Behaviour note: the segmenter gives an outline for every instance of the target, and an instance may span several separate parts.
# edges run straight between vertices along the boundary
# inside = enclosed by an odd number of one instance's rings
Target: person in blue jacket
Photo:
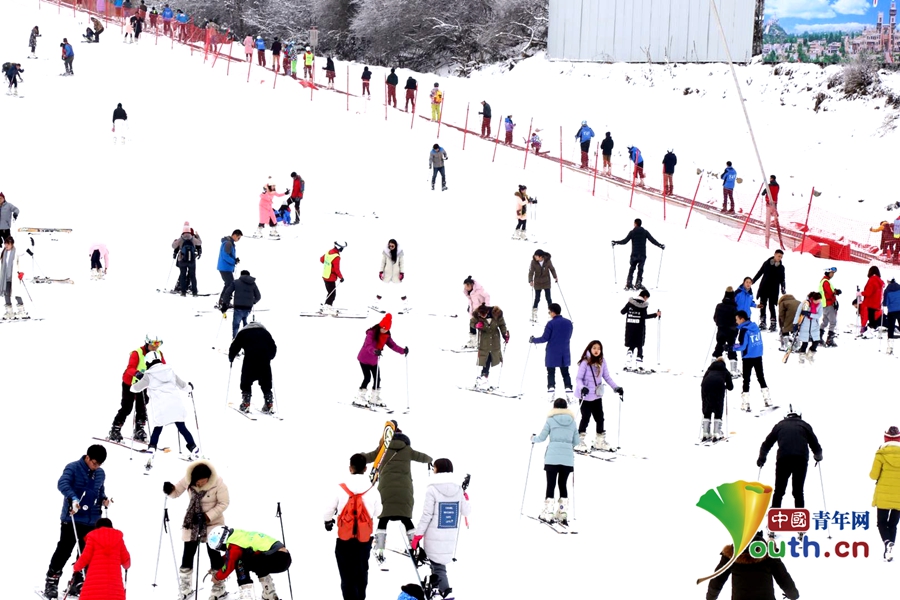
[[[555,391],[555,373],[557,367],[561,370],[566,396],[570,404],[574,399],[569,369],[571,363],[570,348],[570,342],[573,331],[572,321],[561,316],[561,306],[557,303],[551,303],[549,307],[550,320],[546,325],[542,336],[538,338],[531,336],[528,342],[536,344],[547,343],[545,358],[545,365],[547,369],[548,393],[552,401]]]
[[[532,444],[541,442],[550,438],[544,459],[547,484],[544,508],[538,519],[549,522],[559,522],[566,526],[568,505],[567,488],[568,475],[574,471],[574,449],[580,441],[573,412],[568,409],[568,400],[561,398],[555,400],[541,433],[532,437]],[[555,499],[555,489],[558,482],[560,499]]]
[[[749,394],[751,373],[755,370],[758,382],[760,386],[765,406],[770,407],[770,394],[764,377],[762,357],[763,353],[763,344],[759,326],[754,322],[750,320],[747,311],[739,310],[735,318],[738,329],[738,339],[733,349],[742,353],[742,400],[741,411],[750,412]]]
[[[752,277],[745,277],[741,286],[740,285],[735,293],[735,301],[737,306],[737,310],[741,310],[748,314],[751,314],[751,309],[757,306],[753,297],[752,282]]]
[[[643,169],[644,165],[644,160],[641,151],[635,146],[630,146],[628,149],[629,159],[633,162],[634,166],[633,178],[640,179],[639,185],[644,188],[644,179],[645,177]]]
[[[74,55],[74,49],[65,37],[60,45],[62,49],[62,59],[64,60],[65,70],[65,75],[74,75],[73,69]]]
[[[895,279],[892,278],[886,287],[883,296],[883,304],[886,309],[885,324],[888,330],[888,336],[886,350],[886,354],[893,354],[893,340],[897,337],[896,328],[900,323],[900,286]]]
[[[588,126],[587,121],[582,121],[581,127],[576,134],[575,137],[581,145],[581,168],[586,169],[588,168],[590,143],[595,134],[592,129]]]
[[[255,43],[258,53],[258,62],[259,66],[266,67],[266,59],[265,52],[266,48],[264,40],[261,36],[257,36]]]
[[[723,207],[721,212],[731,214],[735,214],[733,192],[737,179],[737,175],[736,171],[732,166],[732,161],[727,161],[727,166],[721,177],[723,181]],[[728,207],[730,199],[730,210]]]
[[[175,17],[176,22],[178,23],[180,40],[184,41],[186,37],[186,27],[189,22],[189,18],[188,15],[179,9]]]
[[[53,599],[57,598],[59,578],[77,542],[82,553],[85,546],[85,536],[92,531],[102,515],[101,509],[108,506],[110,502],[105,493],[105,474],[101,466],[105,462],[107,455],[105,447],[96,443],[88,448],[86,454],[76,461],[67,464],[57,484],[57,488],[64,498],[60,518],[60,538],[50,562],[45,583],[44,596]],[[79,596],[84,579],[82,572],[76,572],[70,584],[67,592],[69,596]]]
[[[163,21],[164,35],[169,35],[172,31],[171,26],[171,22],[174,17],[174,11],[166,4],[161,14]]]
[[[241,230],[235,229],[232,234],[221,239],[221,244],[218,258],[217,267],[224,284],[219,300],[215,307],[218,310],[226,311],[230,304],[234,280],[234,273],[236,265],[241,261],[236,255],[236,249],[235,244],[240,240],[243,235]]]

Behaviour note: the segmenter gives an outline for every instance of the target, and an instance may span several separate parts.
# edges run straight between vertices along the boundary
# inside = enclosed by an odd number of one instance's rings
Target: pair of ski
[[[724,437],[716,439],[717,438],[703,439],[698,440],[695,444],[697,446],[703,446],[707,447],[716,445],[719,443],[726,442],[730,441],[728,437]]]
[[[234,406],[234,403],[228,403],[228,407],[247,419],[252,421],[256,421],[257,419],[253,414],[265,416],[279,421],[283,421],[283,418],[273,413],[267,413],[257,409],[252,409],[252,413],[249,411],[245,412],[240,410],[238,406]]]
[[[21,322],[36,321],[43,321],[43,318],[35,318],[28,316],[22,318],[16,317],[18,318],[6,319],[7,318],[0,319],[0,324],[7,323]]]
[[[69,278],[61,279],[53,279],[45,277],[35,276],[37,277],[32,278],[32,282],[36,284],[45,283],[63,283],[74,284],[73,280]]]
[[[537,522],[545,525],[558,534],[576,534],[579,532],[573,528],[570,523],[563,523],[554,519],[555,520],[548,521],[529,515],[524,515],[524,516]]]
[[[124,437],[122,442],[113,441],[108,438],[93,437],[92,439],[106,443],[115,445],[132,450],[135,452],[146,454],[150,453],[148,447],[148,443],[130,438]],[[169,453],[172,449],[168,447],[158,449],[159,452]]]
[[[207,293],[199,293],[195,295],[188,292],[186,292],[184,297],[187,297],[189,293],[191,297],[206,297],[214,295],[218,295],[219,294]],[[156,291],[160,293],[167,293],[173,295],[180,295],[181,293],[180,291],[170,290],[157,289]]]
[[[389,414],[393,414],[395,411],[384,406],[380,406],[374,405],[368,403],[364,405],[354,401],[349,403],[343,402],[341,403],[343,404],[357,408],[362,410],[366,410],[371,412]]]
[[[462,386],[458,386],[458,388],[468,391],[507,398],[514,398],[516,399],[521,398],[522,394],[515,394],[504,392],[498,388],[491,387],[485,388],[481,388]]]
[[[384,310],[376,306],[372,305],[367,308],[373,311],[380,314],[387,314],[387,310]],[[412,309],[408,307],[394,313],[395,314],[400,315],[409,314]]]
[[[351,313],[340,310],[333,314],[327,314],[321,311],[313,312],[303,312],[298,315],[302,317],[325,317],[340,318],[361,319],[368,317],[367,313]]]
[[[379,218],[377,214],[373,212],[370,214],[366,214],[358,215],[346,212],[339,211],[335,211],[335,215],[343,216],[358,217],[371,217],[377,219]]]
[[[575,453],[584,456],[601,460],[608,462],[614,462],[617,457],[616,450],[611,450],[605,451],[603,450],[593,449],[589,451],[585,451],[575,450]]]
[[[658,373],[658,371],[652,369],[646,369],[642,367],[624,367],[622,372],[644,375],[654,374]],[[670,370],[659,371],[661,373],[666,373]]]

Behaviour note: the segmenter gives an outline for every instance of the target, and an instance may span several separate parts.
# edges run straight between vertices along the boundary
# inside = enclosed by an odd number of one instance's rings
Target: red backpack
[[[355,539],[364,543],[371,539],[373,531],[373,522],[364,503],[363,495],[369,491],[371,487],[361,494],[354,494],[345,484],[341,484],[341,488],[350,496],[338,519],[338,538],[345,541]]]

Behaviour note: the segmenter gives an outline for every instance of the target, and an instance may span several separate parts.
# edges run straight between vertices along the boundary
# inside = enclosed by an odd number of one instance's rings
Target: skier
[[[489,383],[489,374],[491,366],[503,363],[501,340],[507,345],[510,336],[502,310],[498,307],[489,307],[482,304],[472,315],[470,319],[470,328],[474,328],[478,335],[478,350],[477,365],[481,367],[481,375],[476,379],[475,390],[491,390]]]
[[[414,538],[415,527],[411,520],[414,503],[413,484],[410,468],[412,461],[429,464],[434,462],[429,455],[412,449],[409,437],[398,428],[395,420],[395,433],[391,442],[383,455],[378,475],[378,489],[383,503],[375,533],[375,555],[379,563],[383,563],[387,532],[386,528],[389,521],[400,521],[406,530],[409,541]],[[379,446],[371,452],[363,453],[367,464],[375,460],[381,448],[381,441]]]
[[[527,226],[527,205],[536,202],[528,196],[526,185],[518,185],[518,191],[514,193],[516,206],[517,226],[511,239],[527,240],[526,228]]]
[[[737,329],[735,321],[735,316],[738,310],[738,306],[735,301],[735,295],[733,288],[729,286],[725,291],[722,301],[715,307],[714,320],[716,327],[716,344],[712,354],[713,358],[720,358],[727,352],[730,370],[734,377],[738,377],[739,373],[737,369],[737,355],[733,348],[737,334]]]
[[[886,354],[893,354],[893,348],[894,340],[897,336],[897,327],[900,326],[900,285],[896,280],[892,278],[885,289],[883,303],[886,310],[885,324],[887,328],[887,332],[888,338],[886,344]]]
[[[241,412],[249,413],[253,382],[257,381],[263,392],[264,404],[260,412],[267,414],[274,414],[274,397],[272,389],[272,382],[271,361],[276,357],[277,347],[271,335],[263,325],[258,320],[247,324],[234,338],[229,349],[229,360],[232,366],[235,358],[242,349],[244,356],[242,365],[240,386],[242,398],[241,404],[239,408]]]
[[[128,365],[122,376],[122,390],[121,407],[115,416],[108,436],[108,440],[119,443],[123,440],[121,428],[134,408],[135,413],[134,440],[146,443],[147,437],[144,427],[147,423],[147,412],[146,405],[148,401],[146,392],[135,393],[131,391],[131,386],[139,381],[147,369],[146,357],[151,353],[156,353],[165,365],[165,357],[159,349],[163,341],[157,337],[148,334],[145,338],[145,344],[130,353]]]
[[[442,191],[447,191],[445,168],[444,163],[448,158],[447,152],[439,144],[435,143],[432,148],[429,154],[429,168],[433,169],[431,185],[432,192],[434,189],[436,180],[438,173],[440,173],[442,182]]]
[[[103,279],[108,272],[109,260],[109,253],[107,247],[101,243],[96,243],[89,248],[89,254],[91,262],[91,278],[96,280]],[[101,264],[101,257],[103,262]]]
[[[241,261],[236,255],[236,244],[243,236],[241,229],[237,229],[229,236],[222,237],[217,264],[217,268],[223,281],[223,288],[215,308],[223,311],[230,307],[231,303],[231,290],[234,279],[234,272],[236,265]]]
[[[165,4],[162,13],[161,13],[163,21],[163,35],[171,35],[172,33],[171,22],[174,16],[174,11],[170,8],[168,4]]]
[[[481,305],[490,305],[490,296],[479,283],[474,280],[470,274],[463,282],[464,287],[463,292],[467,299],[468,303],[467,312],[470,316],[475,314],[475,312]],[[474,327],[470,325],[469,330],[469,340],[463,348],[476,348],[476,331]]]
[[[334,82],[336,74],[334,62],[333,57],[329,56],[326,59],[326,66],[323,68],[326,72],[327,85],[328,89],[334,89]]]
[[[118,103],[112,117],[113,126],[112,128],[114,144],[117,142],[117,128],[123,144],[125,143],[126,139],[125,133],[127,128],[127,113],[123,108],[121,103]]]
[[[8,63],[8,66],[5,71],[5,75],[8,81],[8,90],[7,95],[13,95],[18,96],[18,83],[21,79],[21,75],[24,71],[20,63]]]
[[[575,450],[581,452],[589,452],[593,450],[609,451],[613,450],[606,441],[606,437],[603,406],[604,381],[613,388],[614,392],[622,398],[625,390],[614,382],[610,375],[607,362],[604,356],[602,343],[598,340],[593,340],[587,346],[580,359],[576,382],[580,389],[580,403],[581,419],[578,427],[579,443]],[[589,448],[585,441],[587,428],[592,415],[595,421],[596,429],[596,437]]]
[[[255,41],[253,37],[248,34],[245,38],[243,42],[244,50],[245,54],[245,58],[248,63],[252,61],[252,55],[255,48]]]
[[[512,115],[508,115],[504,120],[505,135],[505,139],[504,143],[507,145],[513,145],[513,135],[515,124],[512,119]],[[533,137],[537,135],[537,133],[534,133]]]
[[[265,534],[235,529],[223,525],[211,529],[207,537],[209,547],[218,552],[224,551],[224,566],[213,574],[213,583],[224,583],[233,571],[237,573],[237,580],[241,594],[240,598],[250,600],[254,598],[254,584],[248,572],[256,573],[261,586],[263,600],[278,600],[271,574],[281,573],[288,570],[292,562],[292,557],[283,543]]]
[[[185,225],[181,236],[173,241],[172,245],[173,251],[173,257],[180,272],[178,287],[181,296],[185,297],[189,287],[193,297],[197,297],[196,262],[202,255],[202,242],[199,236],[193,235],[190,225]]]
[[[238,279],[233,282],[229,287],[228,294],[230,298],[233,293],[233,321],[232,325],[233,333],[233,340],[237,335],[241,321],[246,328],[248,318],[253,308],[261,299],[261,294],[256,284],[256,279],[250,275],[249,270],[242,270]],[[222,310],[224,316],[226,311]]]
[[[295,206],[295,216],[293,224],[299,224],[300,206],[300,202],[303,198],[305,190],[305,182],[302,177],[295,172],[290,173],[292,180],[292,189],[290,193],[289,202],[292,202]]]
[[[64,62],[65,70],[65,75],[70,76],[74,75],[73,67],[74,57],[74,51],[70,43],[69,44],[65,37],[60,45],[62,49],[62,58]]]
[[[569,474],[574,472],[574,449],[579,443],[579,436],[575,424],[574,414],[567,408],[568,404],[567,399],[557,398],[554,403],[541,432],[530,439],[533,444],[542,442],[549,437],[548,447],[544,457],[544,467],[547,482],[544,507],[539,516],[540,520],[548,522],[558,522],[568,525],[568,504],[567,481]],[[558,483],[560,498],[556,499],[555,491]]]
[[[0,191],[0,243],[4,242],[11,234],[13,220],[19,218],[19,209],[7,201],[4,194]]]
[[[315,56],[310,47],[306,46],[303,54],[304,66],[304,78],[312,79],[314,75],[314,62]],[[333,88],[333,77],[331,83],[332,90]]]
[[[411,76],[409,76],[404,88],[406,92],[405,95],[405,112],[408,112],[410,103],[412,103],[413,111],[415,113],[415,109],[417,86],[417,81]]]
[[[644,163],[643,156],[638,148],[630,145],[628,148],[629,159],[634,163],[633,180],[638,178],[640,179],[639,184],[641,187],[645,187],[644,178],[645,178],[643,169]]]
[[[732,166],[732,162],[727,160],[726,168],[720,178],[723,180],[723,204],[722,213],[735,214],[733,193],[737,178],[737,172]],[[730,209],[729,206],[729,200],[730,202]]]
[[[820,325],[820,339],[824,339],[824,346],[829,347],[837,347],[834,341],[835,335],[835,330],[837,326],[837,296],[841,294],[841,290],[833,287],[831,281],[837,270],[836,266],[826,269],[819,285],[819,292],[823,300],[823,306],[822,317]],[[825,336],[826,329],[828,333],[826,339]]]
[[[24,273],[20,270],[18,258],[14,243],[14,238],[8,235],[3,242],[3,249],[0,253],[0,287],[4,296],[5,308],[4,320],[21,319],[27,319],[30,317],[25,310],[21,296],[15,296],[16,304],[16,309],[13,313],[12,298],[13,275],[16,274],[19,281],[23,281]]]
[[[703,418],[701,422],[702,441],[717,441],[724,438],[722,427],[722,419],[727,392],[733,390],[732,374],[728,372],[724,362],[724,358],[720,355],[709,366],[701,382],[701,393]]]
[[[882,311],[881,311],[883,296],[884,283],[880,276],[880,271],[878,267],[874,265],[869,268],[867,275],[868,278],[864,288],[858,299],[859,308],[861,319],[861,325],[860,336],[865,338],[869,328],[873,331],[877,330],[882,320]]]
[[[362,84],[362,95],[368,95],[369,98],[371,98],[370,86],[370,82],[372,73],[369,70],[367,66],[365,66],[361,76]]]
[[[762,194],[765,199],[766,215],[765,221],[766,227],[765,240],[767,248],[770,236],[770,230],[774,219],[774,225],[778,228],[780,240],[780,232],[779,215],[777,205],[780,188],[775,175],[770,175],[770,177],[767,190],[764,186]],[[771,198],[767,195],[769,190],[771,190]]]
[[[341,253],[346,246],[346,241],[343,245],[335,241],[333,248],[320,257],[320,262],[324,264],[323,274],[322,276],[327,293],[326,298],[319,311],[328,314],[336,315],[338,311],[333,308],[333,303],[336,298],[336,293],[337,281],[344,282],[344,278],[340,269]]]
[[[39,27],[37,25],[33,27],[30,33],[29,40],[29,45],[31,52],[30,58],[36,59],[37,57],[35,53],[36,51],[37,38],[42,36],[39,31]]]
[[[633,369],[636,365],[636,370],[643,371],[643,348],[646,337],[646,319],[661,318],[661,311],[657,309],[655,313],[648,314],[647,310],[650,294],[648,290],[642,289],[637,298],[631,298],[625,306],[621,309],[620,314],[626,315],[625,336],[625,346],[628,350],[626,357],[626,370]]]
[[[675,167],[677,163],[677,157],[671,149],[666,153],[662,162],[664,167],[663,184],[663,195],[673,195],[673,178]]]
[[[555,374],[556,368],[560,368],[565,389],[566,398],[570,404],[574,400],[569,369],[571,360],[570,355],[570,344],[573,331],[572,321],[561,316],[561,308],[559,304],[553,302],[548,308],[550,319],[546,324],[542,336],[537,338],[530,336],[529,343],[538,344],[547,343],[545,358],[545,366],[547,370],[547,391],[551,401],[555,395]]]
[[[603,174],[610,176],[612,175],[611,170],[611,156],[614,145],[614,141],[611,137],[611,132],[606,132],[604,140],[601,141],[600,147],[602,156],[603,164],[602,163]]]
[[[754,284],[761,279],[760,285],[757,292],[757,299],[759,300],[760,316],[759,329],[765,330],[766,307],[768,306],[770,315],[769,331],[776,331],[776,305],[780,290],[781,294],[785,294],[785,268],[782,261],[784,254],[783,250],[779,249],[774,252],[773,256],[764,262],[752,280]]]
[[[434,86],[429,95],[431,102],[431,121],[439,121],[441,117],[442,111],[443,92],[439,88],[439,83],[435,82]]]
[[[403,250],[399,248],[398,242],[393,238],[388,240],[387,245],[383,251],[381,257],[381,262],[379,275],[379,279],[388,284],[392,283],[399,284],[403,282],[405,276],[404,269],[404,254]],[[403,295],[400,300],[404,303],[403,311],[406,312],[409,310],[406,304],[407,296]],[[379,303],[382,299],[382,295],[377,294],[376,299]]]
[[[634,220],[634,227],[625,238],[619,241],[612,240],[612,246],[628,244],[629,240],[632,244],[632,248],[630,258],[630,265],[625,290],[643,289],[642,279],[644,266],[646,259],[646,244],[647,240],[663,250],[665,249],[665,245],[658,242],[647,230],[642,227],[642,220],[639,218]],[[637,280],[636,285],[632,285],[633,275],[637,267]]]
[[[110,501],[105,494],[105,473],[101,466],[107,458],[106,448],[94,443],[80,459],[67,464],[57,484],[57,488],[64,498],[60,518],[60,537],[50,561],[45,581],[44,596],[48,599],[57,599],[59,579],[76,543],[83,553],[85,546],[85,538],[94,528],[101,515],[101,507],[108,507]],[[80,570],[75,572],[68,588],[67,595],[76,596],[80,594],[84,579]]]
[[[819,327],[822,311],[820,292],[810,292],[807,298],[803,303],[801,309],[795,313],[793,331],[798,334],[797,338],[801,343],[798,359],[802,365],[807,359],[812,364],[820,340]],[[807,348],[809,342],[813,342],[811,347]]]
[[[154,31],[158,31],[158,23],[159,13],[154,5],[150,10],[149,15],[150,24]]]
[[[481,138],[489,138],[491,134],[491,123],[492,113],[490,104],[483,100],[482,102],[481,100],[482,110],[477,113],[483,116],[481,127]]]
[[[284,76],[289,76],[296,79],[296,53],[293,42],[288,42],[284,48],[282,55],[282,66]]]
[[[893,560],[892,551],[896,542],[897,528],[900,521],[900,468],[900,428],[891,425],[884,433],[884,444],[877,450],[870,473],[870,478],[876,481],[876,485],[872,504],[877,510],[877,524],[879,533],[885,545],[884,560],[889,563]]]
[[[364,377],[359,389],[358,396],[354,403],[359,406],[367,407],[371,405],[382,407],[386,406],[380,396],[381,379],[380,360],[383,349],[387,346],[399,354],[408,355],[408,347],[401,348],[393,339],[390,331],[392,324],[392,315],[388,312],[378,324],[367,329],[364,342],[357,356]],[[367,399],[368,385],[371,378],[373,382],[373,387],[371,399]]]
[[[537,322],[537,310],[540,299],[541,291],[543,290],[548,307],[552,304],[551,293],[551,274],[555,283],[558,283],[558,276],[551,260],[551,254],[539,249],[534,252],[533,258],[530,264],[528,275],[528,279],[529,285],[534,289],[534,299],[531,318],[532,322]]]
[[[371,536],[368,540],[359,539],[360,531],[356,531],[357,536],[342,540],[341,529],[344,524],[344,511],[352,509],[353,505],[348,509],[347,506],[352,496],[358,496],[370,520],[369,527],[371,527],[371,520],[379,516],[382,511],[381,497],[366,473],[366,457],[362,454],[356,453],[350,457],[349,470],[350,476],[341,483],[329,503],[324,516],[326,531],[333,531],[336,515],[340,521],[335,547],[335,554],[340,577],[342,594],[345,600],[365,600],[368,581],[368,566],[372,544]],[[351,522],[358,527],[359,515]]]
[[[795,314],[799,311],[801,303],[792,295],[785,294],[779,298],[778,304],[779,318],[779,323],[781,335],[781,343],[779,351],[784,352],[788,351],[788,347],[792,342],[792,337],[794,318]]]
[[[542,145],[542,141],[540,137],[537,132],[534,132],[531,137],[530,142],[531,146],[534,151],[535,155],[540,155],[540,149]]]
[[[255,47],[257,50],[258,65],[266,68],[266,58],[265,54],[266,48],[265,43],[262,36],[257,36],[255,42]]]
[[[737,310],[744,310],[748,315],[752,313],[751,309],[757,307],[756,303],[754,300],[752,288],[753,280],[751,277],[745,277],[741,285],[738,289],[735,295],[735,299]]]
[[[460,518],[470,515],[470,505],[467,493],[460,484],[452,479],[453,465],[449,458],[440,458],[434,461],[433,470],[435,475],[427,489],[424,509],[417,526],[411,545],[413,552],[421,546],[425,550],[432,571],[430,587],[443,598],[450,599],[452,591],[447,575],[446,567],[454,558],[460,527]]]
[[[587,121],[582,121],[580,129],[576,133],[575,137],[581,148],[581,169],[588,169],[590,141],[595,135],[592,129],[587,125]]]
[[[739,310],[735,318],[738,328],[738,339],[734,347],[734,351],[740,351],[742,356],[742,400],[741,411],[750,412],[750,377],[754,370],[761,389],[765,407],[770,407],[770,394],[765,379],[763,368],[763,344],[759,326],[751,320],[745,311]]]
[[[124,30],[124,34],[123,43],[134,43],[134,29],[133,25],[134,21],[134,17],[125,20]]]
[[[706,596],[707,600],[716,600],[730,575],[733,575],[731,600],[775,600],[773,581],[778,584],[787,599],[794,600],[799,599],[799,593],[783,562],[766,554],[759,558],[753,558],[750,554],[748,546],[732,565],[720,575],[710,580]],[[723,568],[734,557],[734,545],[728,545],[721,551],[721,558],[716,570]],[[759,531],[752,541],[763,542],[763,532]]]
[[[389,106],[393,102],[393,107],[397,108],[396,88],[399,82],[399,79],[395,72],[395,68],[392,67],[389,74],[386,79],[387,93],[387,98],[386,102]]]
[[[133,29],[134,35],[134,39],[135,43],[139,43],[140,36],[143,30],[144,22],[140,12],[139,12],[130,19]]]
[[[282,49],[282,45],[277,36],[275,36],[273,41],[271,49],[273,58],[273,71],[277,73],[278,67],[280,62],[280,58]]]
[[[194,558],[200,544],[206,545],[208,530],[225,524],[223,515],[230,502],[228,487],[218,474],[213,464],[205,460],[197,460],[188,465],[185,476],[176,484],[166,481],[163,485],[163,492],[171,499],[178,499],[185,491],[189,492],[189,502],[182,524],[183,555],[179,572],[179,586],[180,600],[186,600],[193,595]],[[221,569],[224,564],[221,554],[207,546],[207,551],[211,570],[216,571]],[[227,595],[224,582],[214,581],[209,600],[216,600]]]
[[[801,411],[791,403],[784,419],[777,423],[761,445],[757,466],[761,468],[765,465],[767,455],[774,444],[778,443],[775,474],[775,485],[770,508],[780,508],[786,491],[788,479],[792,479],[792,492],[795,508],[805,508],[803,489],[808,467],[809,449],[813,451],[815,463],[823,461],[822,448],[811,426],[803,420]]]
[[[278,239],[280,236],[276,230],[276,224],[277,220],[273,208],[273,199],[276,197],[282,197],[287,195],[287,190],[283,193],[279,193],[275,190],[275,186],[270,177],[270,179],[260,195],[259,206],[259,221],[257,233],[254,237],[262,237],[265,224],[269,224],[270,230],[269,237]]]
[[[82,600],[125,600],[125,589],[122,580],[121,568],[127,571],[131,566],[130,555],[125,545],[122,532],[113,528],[112,522],[106,518],[99,518],[95,524],[95,528],[86,535],[84,551],[73,565],[73,578],[83,571],[88,575],[78,597]]]

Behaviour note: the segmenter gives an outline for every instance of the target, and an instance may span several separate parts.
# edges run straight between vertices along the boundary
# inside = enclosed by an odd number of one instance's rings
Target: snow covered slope
[[[449,152],[447,192],[429,191],[427,157],[436,129],[421,119],[410,132],[409,117],[360,100],[323,92],[309,93],[253,67],[250,84],[236,67],[230,77],[179,47],[122,44],[113,30],[98,45],[76,44],[75,77],[63,79],[57,54],[60,38],[79,39],[85,20],[32,1],[9,0],[0,11],[1,56],[25,62],[24,99],[3,98],[4,148],[2,191],[22,211],[16,226],[72,227],[70,235],[35,236],[36,268],[23,256],[26,281],[40,268],[49,277],[73,277],[75,285],[28,286],[31,312],[44,321],[0,325],[2,343],[3,449],[10,458],[7,533],[19,557],[6,594],[20,598],[41,582],[58,535],[59,496],[54,484],[64,466],[110,429],[128,353],[148,334],[162,336],[168,364],[194,384],[201,446],[231,488],[227,524],[281,536],[274,506],[281,501],[297,597],[340,598],[332,534],[322,529],[322,507],[344,475],[350,454],[374,449],[384,417],[345,406],[358,387],[357,351],[377,314],[363,320],[299,319],[324,298],[319,258],[335,240],[348,241],[337,305],[363,310],[377,293],[408,294],[414,312],[394,319],[393,338],[411,349],[408,359],[390,352],[382,360],[385,399],[398,410],[406,407],[407,364],[411,414],[396,416],[416,449],[453,460],[460,478],[471,472],[472,528],[462,532],[450,577],[458,598],[596,593],[638,598],[703,596],[694,579],[712,572],[728,536],[695,502],[708,488],[739,479],[756,480],[758,445],[780,416],[759,419],[738,413],[739,398],[730,398],[732,442],[710,449],[693,446],[700,414],[699,375],[713,330],[711,315],[725,288],[754,273],[770,253],[754,244],[736,245],[722,226],[697,218],[687,234],[678,217],[662,222],[658,204],[637,200],[629,211],[627,194],[603,183],[592,199],[587,179],[569,175],[560,187],[556,165],[535,160],[523,174],[520,154],[502,150],[489,168],[492,146],[470,139],[461,153],[461,135],[444,127],[439,141]],[[490,100],[496,113],[535,114],[546,128],[563,126],[568,137],[584,117],[599,131],[618,125],[617,148],[641,144],[652,164],[667,146],[707,169],[731,159],[749,176],[753,164],[724,66],[676,67],[682,82],[624,84],[625,68],[580,65],[584,78],[550,76],[569,67],[532,61],[507,74],[464,81],[439,79],[448,92],[448,114],[458,121],[465,101]],[[648,459],[619,458],[616,464],[578,458],[573,509],[580,535],[562,537],[519,515],[533,432],[540,431],[547,409],[542,347],[528,348],[530,295],[525,274],[536,248],[551,252],[563,286],[552,291],[574,321],[573,356],[595,337],[603,341],[616,381],[626,389],[624,405],[606,398],[608,431],[625,449]],[[218,239],[239,227],[249,234],[256,224],[259,189],[270,174],[285,188],[294,169],[307,179],[302,226],[287,229],[279,242],[245,238],[237,245],[242,266],[256,276],[263,298],[259,315],[280,347],[272,368],[283,422],[244,420],[225,405],[238,399],[237,378],[214,345],[227,345],[227,328],[216,315],[194,316],[214,301],[157,294],[156,289],[172,284],[170,245],[189,219],[207,247],[198,267],[201,292],[219,292],[215,263]],[[766,369],[774,400],[782,406],[799,398],[825,449],[824,480],[828,511],[865,511],[871,503],[870,461],[886,427],[899,421],[894,400],[881,381],[896,370],[895,359],[879,354],[877,342],[854,342],[844,335],[837,350],[822,350],[814,366],[779,363],[776,340],[767,337]],[[799,178],[797,195],[827,175],[825,201],[839,185],[855,186],[873,144],[878,118],[849,103],[807,117],[761,93],[752,112],[759,130],[774,132],[763,149],[767,169]],[[109,515],[133,551],[129,598],[173,598],[176,590],[168,542],[164,542],[156,588],[152,587],[162,509],[162,483],[182,476],[185,463],[165,454],[146,477],[137,454],[110,447],[106,489],[115,501]],[[610,254],[608,241],[624,237],[636,215],[667,248],[658,289],[652,290],[651,307],[662,309],[661,366],[673,372],[646,377],[622,374],[625,248]],[[512,336],[499,384],[525,397],[516,401],[459,391],[478,375],[473,356],[441,351],[464,343],[467,335],[462,280],[471,273],[505,311]],[[803,597],[837,597],[879,592],[896,578],[883,562],[872,508],[870,529],[842,536],[870,543],[873,557],[822,564],[812,559],[786,559]],[[372,565],[368,597],[391,599],[414,577],[403,558],[392,554],[385,574]],[[513,193],[520,182],[541,199],[528,231],[540,244],[513,242]],[[816,288],[826,261],[788,254],[788,290],[799,297]],[[380,253],[391,236],[406,250],[406,279],[399,291],[377,281]],[[542,447],[536,447],[530,465],[524,511],[537,515],[543,496]],[[841,264],[834,283],[846,291],[841,327],[851,322],[850,292],[865,281],[865,266]],[[112,267],[104,282],[89,282],[87,248],[97,240],[109,245]],[[129,112],[130,138],[124,147],[112,145],[109,119],[118,101]],[[811,511],[826,509],[812,467],[805,490]],[[25,61],[27,32],[40,24],[39,61]],[[418,517],[429,477],[423,464],[414,468]],[[713,71],[704,95],[679,96],[683,87],[700,84],[701,72]],[[662,256],[651,246],[645,281],[654,285]],[[647,359],[655,367],[656,324],[649,325]],[[176,533],[186,502],[168,503]],[[867,141],[857,149],[846,146],[843,134],[855,131]],[[773,484],[775,458],[771,455],[761,480]],[[399,527],[392,525],[387,546],[400,549]],[[275,576],[280,596],[287,597],[287,577]],[[26,236],[14,233],[21,253],[30,245]],[[175,446],[174,431],[165,431],[162,444]],[[431,317],[427,313],[459,314],[456,319]],[[424,94],[432,76],[418,77]]]

